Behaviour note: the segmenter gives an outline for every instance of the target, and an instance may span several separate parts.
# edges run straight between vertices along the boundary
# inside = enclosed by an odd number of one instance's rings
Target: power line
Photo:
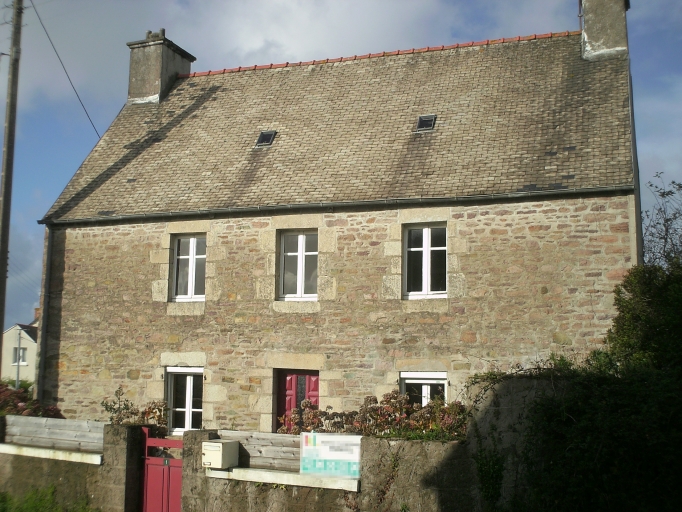
[[[98,137],[99,140],[101,137],[95,126],[95,125],[90,116],[74,85],[62,60],[41,18],[34,4],[33,0],[29,0],[44,31],[59,61],[70,83],[72,88],[78,99],[86,115]]]

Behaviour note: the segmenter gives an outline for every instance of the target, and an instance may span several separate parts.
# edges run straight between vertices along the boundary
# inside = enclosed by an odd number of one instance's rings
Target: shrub
[[[14,389],[3,382],[0,385],[0,414],[7,415],[7,414],[29,416],[37,416],[55,418],[63,418],[60,410],[54,406],[43,406],[37,401],[32,398],[27,389],[22,388]]]
[[[168,417],[167,413],[168,409],[167,405],[165,401],[152,401],[148,403],[141,409],[135,405],[132,401],[124,397],[124,390],[121,384],[114,394],[114,399],[109,401],[105,399],[100,404],[109,415],[109,420],[113,425],[128,424],[151,425],[155,427],[152,434],[161,438],[167,434]]]
[[[396,390],[383,396],[380,402],[373,396],[366,396],[359,411],[341,412],[333,412],[331,406],[322,411],[309,400],[304,400],[301,405],[302,411],[294,409],[290,417],[278,418],[283,425],[278,431],[279,433],[298,434],[302,432],[312,432],[352,433],[367,436],[392,437],[414,439],[446,441],[463,439],[466,435],[466,427],[469,417],[469,411],[459,402],[445,403],[441,400],[433,400],[423,407],[418,404],[411,404],[407,395],[402,395]]]

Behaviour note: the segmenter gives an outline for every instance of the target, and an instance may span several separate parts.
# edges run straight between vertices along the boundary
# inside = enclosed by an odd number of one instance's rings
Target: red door
[[[149,428],[143,427],[145,450],[144,484],[143,493],[143,512],[181,512],[182,466],[182,459],[149,456],[149,448],[182,448],[182,440],[177,440],[149,438]]]
[[[293,370],[279,370],[278,383],[277,417],[285,416],[290,417],[293,409],[297,407],[300,411],[302,401],[306,399],[310,400],[313,404],[319,406],[319,371]],[[278,420],[278,428],[281,424]]]

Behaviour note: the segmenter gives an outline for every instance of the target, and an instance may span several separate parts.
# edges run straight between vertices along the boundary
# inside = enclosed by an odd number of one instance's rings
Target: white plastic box
[[[234,440],[214,440],[212,441],[202,442],[202,466],[213,469],[225,469],[238,466],[239,452],[239,442]]]

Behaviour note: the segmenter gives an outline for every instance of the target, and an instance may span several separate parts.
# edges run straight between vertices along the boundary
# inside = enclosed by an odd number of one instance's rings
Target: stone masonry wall
[[[271,431],[274,422],[273,385],[276,368],[320,370],[320,405],[340,410],[357,408],[366,394],[382,394],[396,388],[400,371],[448,371],[448,399],[455,399],[468,375],[495,367],[500,369],[548,356],[551,351],[580,355],[600,344],[614,314],[612,290],[636,259],[634,196],[618,196],[473,206],[227,218],[182,222],[56,228],[51,272],[47,350],[46,398],[59,405],[67,418],[104,419],[99,403],[122,383],[129,397],[139,403],[164,397],[164,366],[204,366],[204,427]],[[401,238],[405,224],[442,223],[448,228],[448,295],[447,299],[401,300]],[[277,234],[287,229],[317,229],[319,237],[318,302],[276,302]],[[178,233],[207,233],[206,301],[199,303],[167,302],[171,237]]]

